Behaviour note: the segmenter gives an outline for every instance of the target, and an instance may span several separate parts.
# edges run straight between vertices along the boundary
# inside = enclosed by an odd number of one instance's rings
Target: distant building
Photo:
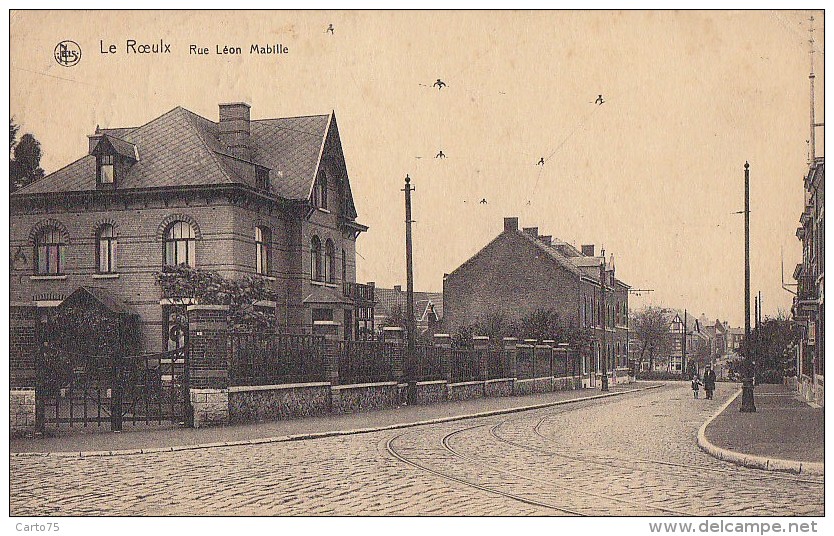
[[[414,291],[414,314],[418,332],[424,332],[432,328],[439,323],[443,316],[443,294],[439,292],[422,292]],[[375,287],[375,325],[380,329],[386,320],[396,315],[398,310],[404,315],[406,311],[407,301],[407,292],[403,290],[401,285],[396,285],[391,289],[379,287]]]
[[[538,310],[556,311],[567,324],[589,330],[593,340],[592,347],[584,350],[581,371],[590,385],[595,384],[602,371],[601,359],[607,358],[606,371],[619,370],[618,374],[626,375],[628,366],[628,291],[630,287],[616,278],[613,257],[606,260],[602,255],[596,256],[594,245],[583,245],[581,250],[552,236],[539,235],[537,227],[518,229],[518,218],[504,218],[504,231],[451,273],[444,277],[443,303],[444,307],[444,329],[452,331],[461,326],[468,326],[492,314],[501,314],[508,319],[521,318]]]

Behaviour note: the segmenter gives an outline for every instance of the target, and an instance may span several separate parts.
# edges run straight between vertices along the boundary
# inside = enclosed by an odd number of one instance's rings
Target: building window
[[[325,246],[325,260],[324,264],[325,270],[325,281],[328,283],[335,283],[335,252],[332,240],[328,239]]]
[[[313,322],[332,322],[334,317],[333,316],[333,309],[315,308],[312,311],[312,318]]]
[[[269,169],[258,166],[256,168],[256,187],[260,189],[269,190]]]
[[[54,227],[47,227],[40,231],[35,240],[35,273],[39,275],[58,275],[63,274],[65,266],[65,260],[66,248],[65,239],[60,230]]]
[[[327,176],[324,170],[320,170],[318,174],[314,190],[314,205],[319,208],[328,209],[327,189],[328,191]]]
[[[269,261],[270,253],[271,233],[269,229],[258,225],[255,229],[256,263],[256,273],[263,275],[269,275]]]
[[[99,157],[99,181],[103,184],[113,184],[115,179],[114,155],[108,155],[106,154]]]
[[[316,281],[322,281],[322,248],[320,239],[316,236],[313,236],[311,243],[311,280]]]
[[[112,273],[116,271],[117,240],[113,224],[103,224],[97,234],[97,269],[99,273]]]
[[[343,248],[342,253],[342,281],[345,282],[347,281],[347,259],[345,250]]]
[[[164,267],[174,267],[180,265],[186,265],[192,267],[196,267],[196,243],[194,230],[188,222],[182,221],[176,221],[169,225],[165,232],[164,239]]]

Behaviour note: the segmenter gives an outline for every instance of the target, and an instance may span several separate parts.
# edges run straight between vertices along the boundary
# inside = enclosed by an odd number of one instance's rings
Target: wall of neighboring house
[[[301,223],[297,228],[301,252],[301,281],[297,287],[299,303],[312,293],[316,286],[324,285],[334,289],[341,296],[343,292],[343,281],[356,282],[356,257],[355,240],[352,234],[347,238],[339,225],[339,211],[340,203],[332,181],[328,181],[328,206],[326,210],[314,209],[309,218]],[[335,254],[333,283],[321,283],[312,281],[312,240],[314,235],[320,239],[322,250],[322,264],[325,257],[325,247],[328,239],[333,241]],[[312,324],[312,311],[314,307],[332,309],[334,321],[339,323],[342,331],[345,326],[345,309],[351,305],[322,305],[318,306],[305,306],[299,311],[303,329],[308,332]],[[342,270],[343,251],[346,262],[346,275],[343,279]]]
[[[478,254],[445,278],[443,292],[444,316],[443,320],[444,330],[454,331],[457,327],[474,323],[478,317],[501,312],[508,318],[522,317],[538,309],[554,309],[568,322],[578,322],[579,299],[579,277],[558,266],[554,260],[524,237],[512,232],[505,231]]]

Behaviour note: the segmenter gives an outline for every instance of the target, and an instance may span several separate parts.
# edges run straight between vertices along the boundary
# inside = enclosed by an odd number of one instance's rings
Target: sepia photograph
[[[8,311],[9,527],[24,531],[79,531],[97,518],[346,517],[510,517],[577,516],[627,521],[633,533],[816,533],[824,520],[824,44],[824,10],[626,10],[56,9],[9,9],[9,306]],[[568,530],[564,520],[537,528]]]

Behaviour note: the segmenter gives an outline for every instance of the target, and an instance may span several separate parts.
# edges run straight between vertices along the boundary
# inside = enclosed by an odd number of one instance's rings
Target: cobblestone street
[[[736,385],[719,384],[715,400],[693,400],[687,383],[620,396],[516,413],[403,429],[310,440],[153,454],[90,458],[12,457],[10,471],[11,515],[642,515],[823,515],[823,479],[757,471],[720,462],[697,449],[695,438],[698,427],[736,391]]]

